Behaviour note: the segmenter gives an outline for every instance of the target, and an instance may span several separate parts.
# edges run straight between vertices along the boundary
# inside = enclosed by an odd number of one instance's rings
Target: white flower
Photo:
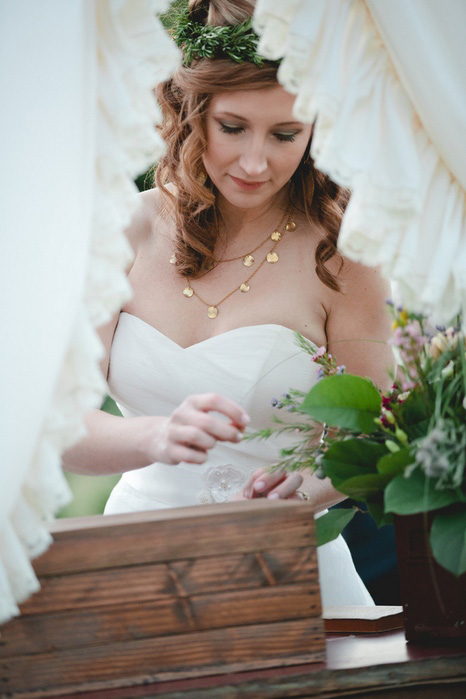
[[[449,377],[453,374],[454,370],[454,364],[453,360],[450,360],[446,366],[442,369],[441,373],[444,378],[448,378]]]

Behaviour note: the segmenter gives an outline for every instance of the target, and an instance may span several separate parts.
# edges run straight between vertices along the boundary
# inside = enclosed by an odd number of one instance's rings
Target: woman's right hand
[[[217,441],[240,442],[245,427],[250,422],[250,418],[241,407],[234,402],[217,394],[209,393],[188,396],[160,426],[159,430],[153,436],[153,451],[157,456],[156,460],[165,463],[173,465],[183,462],[198,464],[202,464],[206,461],[208,450],[214,447]],[[211,413],[219,413],[227,417],[227,421]]]

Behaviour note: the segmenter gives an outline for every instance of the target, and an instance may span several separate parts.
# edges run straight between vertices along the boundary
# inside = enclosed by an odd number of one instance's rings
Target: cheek
[[[235,152],[234,145],[231,138],[226,139],[225,135],[216,131],[208,131],[208,142],[207,149],[202,156],[204,164],[207,170],[213,171],[222,169],[223,167],[227,165],[236,157]]]
[[[289,148],[286,153],[281,159],[283,170],[288,172],[290,177],[295,171],[298,167],[305,152],[307,152],[308,146],[308,139],[304,143],[302,142],[298,143],[298,142],[292,144],[292,147]]]

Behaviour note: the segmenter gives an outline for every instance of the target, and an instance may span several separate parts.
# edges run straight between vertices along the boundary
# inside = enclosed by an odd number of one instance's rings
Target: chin
[[[267,185],[259,191],[251,191],[247,192],[237,191],[233,191],[232,187],[217,187],[217,191],[225,201],[232,206],[243,209],[253,208],[265,204],[276,195],[279,190],[273,189],[273,192]]]

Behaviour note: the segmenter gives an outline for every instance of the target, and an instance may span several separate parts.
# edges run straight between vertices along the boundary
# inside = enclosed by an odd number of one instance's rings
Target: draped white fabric
[[[106,388],[97,365],[102,350],[94,328],[108,319],[130,294],[124,271],[132,255],[123,232],[138,201],[133,179],[160,155],[163,145],[153,128],[160,116],[151,91],[156,82],[166,78],[179,62],[178,53],[154,13],[164,11],[169,3],[164,0],[41,0],[4,0],[0,5],[0,153],[1,240],[0,277],[2,285],[1,437],[0,490],[0,623],[18,613],[18,605],[39,587],[29,559],[42,553],[50,543],[46,522],[71,497],[60,467],[60,453],[81,436],[83,412],[98,405]]]
[[[414,310],[425,310],[440,322],[445,322],[466,305],[466,160],[463,153],[466,136],[466,54],[464,36],[466,5],[462,0],[316,0],[257,0],[254,21],[261,38],[259,52],[271,59],[284,57],[279,70],[279,81],[296,96],[295,115],[305,122],[315,121],[312,154],[318,167],[338,183],[352,188],[352,196],[342,224],[339,245],[344,255],[371,266],[380,265],[385,275],[395,281],[401,301]]]

